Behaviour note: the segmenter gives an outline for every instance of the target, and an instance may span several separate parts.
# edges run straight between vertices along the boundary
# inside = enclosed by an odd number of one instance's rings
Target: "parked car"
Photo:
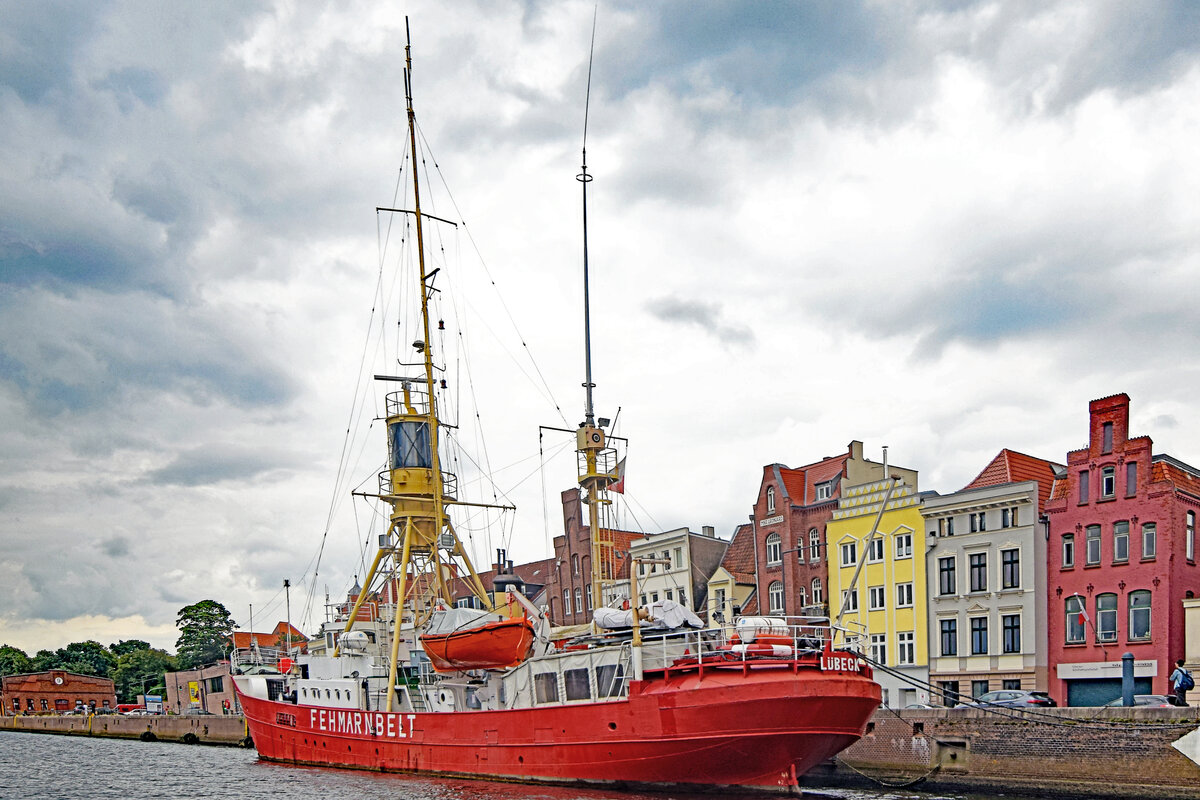
[[[203,709],[195,709],[189,708],[181,712],[181,715],[186,716],[200,716],[215,715]]]
[[[1041,707],[1053,707],[1058,704],[1045,692],[1018,690],[1000,690],[986,693],[971,701],[955,707],[960,709],[967,708],[975,708],[998,707],[1026,709]]]
[[[144,716],[151,715],[152,713],[143,708],[136,708],[122,713],[125,716]]]
[[[907,710],[914,709],[934,709],[938,707],[925,703],[910,703],[903,708]]]
[[[1173,707],[1173,705],[1168,697],[1163,695],[1145,694],[1138,694],[1134,696],[1133,706],[1154,707]],[[1123,706],[1123,698],[1119,697],[1105,704],[1105,707],[1119,707]]]

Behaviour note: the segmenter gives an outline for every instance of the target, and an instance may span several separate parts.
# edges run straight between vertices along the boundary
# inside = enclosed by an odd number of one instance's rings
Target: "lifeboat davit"
[[[534,624],[527,616],[509,617],[469,609],[453,608],[438,608],[433,614],[426,632],[419,637],[420,644],[437,672],[449,672],[474,669],[506,669],[520,664],[531,655],[535,638]]]

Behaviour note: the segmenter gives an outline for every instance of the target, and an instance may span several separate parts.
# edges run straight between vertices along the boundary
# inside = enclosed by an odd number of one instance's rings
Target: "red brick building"
[[[4,714],[69,713],[77,709],[92,710],[117,707],[114,681],[108,678],[78,674],[62,670],[50,670],[43,672],[5,676],[0,681],[0,700]]]
[[[591,539],[589,526],[584,523],[580,490],[573,488],[561,492],[564,529],[564,535],[554,537],[554,570],[549,580],[545,582],[546,602],[552,623],[556,625],[572,625],[589,623],[591,619]],[[628,577],[629,548],[632,541],[643,538],[644,533],[618,530],[611,530],[614,562],[612,572],[615,578]]]
[[[760,613],[827,616],[828,569],[825,548],[825,528],[837,508],[843,485],[856,485],[884,478],[885,465],[864,459],[862,441],[849,443],[846,453],[797,468],[789,468],[777,463],[765,466],[752,516],[755,529],[757,580],[755,593]],[[916,471],[892,467],[890,473],[902,476],[912,485],[916,485]]]
[[[1184,656],[1184,599],[1200,594],[1200,571],[1196,559],[1196,525],[1200,510],[1200,471],[1170,456],[1154,454],[1150,436],[1129,436],[1129,396],[1120,394],[1091,401],[1088,446],[1067,454],[1067,479],[1056,482],[1046,508],[1050,533],[1048,552],[1048,627],[1051,694],[1065,705],[1098,705],[1120,695],[1120,660],[1125,651],[1134,654],[1136,692],[1168,694],[1167,678],[1176,659]]]

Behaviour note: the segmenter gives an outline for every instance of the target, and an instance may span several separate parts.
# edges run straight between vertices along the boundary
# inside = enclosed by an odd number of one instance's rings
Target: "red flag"
[[[617,493],[624,493],[625,475],[625,457],[618,462],[616,473],[616,481],[609,486],[610,490]]]

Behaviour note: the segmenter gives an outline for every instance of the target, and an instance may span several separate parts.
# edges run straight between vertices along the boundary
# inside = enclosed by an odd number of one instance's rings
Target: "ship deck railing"
[[[718,628],[664,632],[642,632],[642,662],[644,671],[687,669],[767,662],[786,663],[798,666],[811,662],[815,664],[823,652],[830,649],[861,654],[866,632],[858,626],[832,625],[827,617],[758,617],[750,624],[733,624]]]

